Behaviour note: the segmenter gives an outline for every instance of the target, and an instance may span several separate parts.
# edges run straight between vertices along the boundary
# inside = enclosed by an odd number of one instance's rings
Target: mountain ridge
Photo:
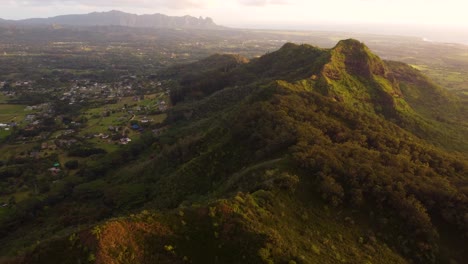
[[[113,10],[106,12],[95,12],[86,14],[64,15],[46,18],[34,18],[19,20],[3,20],[4,23],[35,26],[33,25],[51,25],[74,26],[121,26],[130,27],[153,28],[169,28],[218,29],[222,29],[223,27],[216,25],[212,19],[208,17],[204,18],[200,17],[198,18],[186,15],[180,17],[172,16],[168,16],[161,13],[140,15],[122,12],[122,11]]]
[[[382,115],[420,135],[438,144],[448,139],[444,131],[458,121],[463,131],[468,131],[466,122],[459,119],[465,111],[458,100],[430,81],[417,70],[410,67],[403,70],[399,63],[384,61],[370,51],[366,45],[356,40],[350,39],[340,41],[332,49],[322,49],[305,44],[299,45],[291,43],[285,43],[279,50],[266,54],[262,57],[239,63],[233,68],[234,62],[220,61],[218,57],[210,57],[194,64],[190,64],[182,68],[174,67],[173,72],[182,72],[181,88],[175,89],[171,95],[174,104],[191,94],[185,94],[184,90],[189,91],[199,99],[201,95],[206,96],[225,87],[242,85],[253,82],[258,79],[274,81],[285,81],[292,84],[298,82],[302,83],[302,89],[317,91],[339,102],[367,111]],[[467,150],[467,140],[455,135],[450,140],[455,148],[462,146]],[[200,73],[200,69],[210,69],[208,73]],[[436,109],[430,105],[436,103],[441,105]],[[448,119],[442,116],[451,113],[452,117]],[[432,135],[422,135],[428,131],[432,131]],[[418,80],[416,85],[410,80]],[[464,143],[458,144],[461,139]],[[426,95],[423,100],[421,95]]]
[[[416,129],[411,124],[433,131],[433,124],[451,125],[432,118],[429,104],[416,107],[421,100],[433,102],[440,94],[419,71],[380,60],[367,50],[364,44],[349,39],[334,49],[321,49],[308,45],[285,44],[282,49],[252,60],[230,55],[215,55],[198,62],[169,69],[169,76],[179,87],[170,92],[177,94],[160,135],[144,134],[141,139],[112,154],[97,156],[80,169],[73,179],[57,186],[55,195],[33,204],[27,215],[10,220],[1,231],[2,253],[25,235],[33,246],[12,263],[72,263],[80,262],[155,263],[345,263],[462,263],[468,253],[463,247],[468,235],[466,216],[468,205],[466,185],[468,166],[466,153],[453,152],[450,145],[439,147],[430,141],[432,136]],[[47,229],[38,228],[54,222],[63,235],[47,236]],[[327,78],[325,68],[337,71],[338,78]],[[32,225],[39,234],[28,234],[28,224]],[[445,108],[458,115],[455,104]],[[378,108],[383,102],[390,113]],[[441,101],[453,102],[448,95]],[[15,229],[15,219],[22,225]],[[466,147],[466,140],[457,143]],[[453,118],[442,113],[442,117]]]

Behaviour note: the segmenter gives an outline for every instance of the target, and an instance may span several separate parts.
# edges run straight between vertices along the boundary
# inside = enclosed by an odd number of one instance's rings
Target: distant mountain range
[[[75,26],[120,26],[146,28],[185,28],[208,29],[221,29],[222,27],[215,24],[211,18],[207,18],[187,16],[179,17],[169,16],[162,14],[140,15],[132,14],[114,10],[107,12],[95,12],[87,14],[73,15],[65,15],[48,18],[34,18],[22,20],[6,20],[0,19],[0,24],[19,25],[52,25]]]

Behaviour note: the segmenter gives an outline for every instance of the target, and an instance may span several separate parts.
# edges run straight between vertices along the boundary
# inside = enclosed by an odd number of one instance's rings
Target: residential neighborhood
[[[3,101],[0,105],[4,110],[0,116],[0,139],[5,145],[20,144],[24,146],[24,150],[16,154],[20,157],[25,156],[36,158],[53,155],[57,153],[65,153],[76,145],[90,145],[112,151],[123,145],[127,145],[145,131],[154,131],[156,126],[164,121],[166,112],[170,106],[169,99],[169,86],[166,82],[135,76],[121,76],[117,82],[98,82],[87,79],[72,80],[60,87],[46,86],[32,80],[8,80],[0,81],[0,96]]]

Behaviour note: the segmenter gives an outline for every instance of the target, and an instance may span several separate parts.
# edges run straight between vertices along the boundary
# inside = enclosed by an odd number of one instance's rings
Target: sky
[[[311,25],[340,24],[379,24],[441,26],[448,26],[468,29],[468,0],[462,0],[0,0],[0,18],[9,19],[21,19],[35,17],[48,17],[65,14],[80,14],[101,11],[118,10],[131,13],[142,14],[160,13],[177,16],[186,15],[212,17],[217,24],[234,27],[275,28],[293,28],[304,29]]]

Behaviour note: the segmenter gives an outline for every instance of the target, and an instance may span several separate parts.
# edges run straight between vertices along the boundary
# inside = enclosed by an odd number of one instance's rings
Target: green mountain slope
[[[74,177],[61,180],[61,187],[33,205],[19,204],[0,225],[2,254],[6,263],[240,263],[460,263],[468,257],[464,247],[468,235],[467,134],[463,133],[464,111],[457,101],[414,70],[398,63],[382,61],[356,40],[345,40],[329,51],[305,45],[287,44],[278,51],[250,61],[216,56],[203,62],[208,66],[202,70],[202,63],[180,67],[182,73],[171,75],[179,79],[179,87],[171,94],[175,107],[169,112],[165,132],[157,136],[147,134],[121,151],[104,156],[98,156]],[[431,102],[443,103],[444,111],[434,111]],[[21,214],[20,207],[27,208],[27,214]]]

